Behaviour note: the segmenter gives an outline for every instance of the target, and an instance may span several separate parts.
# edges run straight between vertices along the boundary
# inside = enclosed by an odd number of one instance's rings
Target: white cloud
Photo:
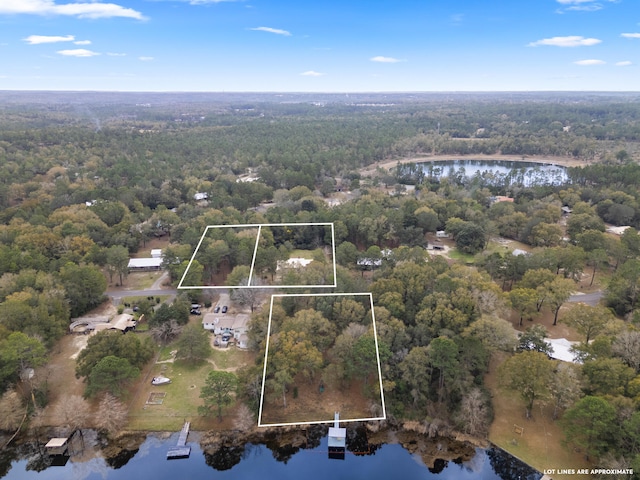
[[[256,31],[260,31],[277,34],[278,35],[289,36],[293,35],[290,32],[282,29],[278,29],[269,27],[257,27],[255,28],[251,28],[250,30]]]
[[[619,62],[618,62],[614,65],[621,67],[633,65],[631,61],[621,61]]]
[[[198,5],[213,4],[227,2],[232,2],[243,1],[241,0],[188,0],[188,2],[192,5]]]
[[[74,44],[77,45],[90,45],[92,42],[89,40],[82,40],[80,41],[75,41]]]
[[[63,42],[67,42],[72,41],[76,38],[72,35],[60,36],[50,36],[34,35],[30,35],[22,40],[26,42],[31,45],[41,44]]]
[[[57,51],[57,53],[64,56],[87,57],[97,56],[101,54],[96,52],[85,49],[71,49],[67,50],[63,50]]]
[[[61,4],[57,4],[54,0],[2,0],[0,3],[0,14],[21,14],[44,15],[62,15],[95,19],[100,18],[123,17],[141,20],[145,18],[141,13],[135,10],[111,3],[90,2],[77,2]]]
[[[587,5],[582,5],[584,6],[577,5],[566,8],[567,11],[577,11],[592,12],[597,11],[602,9],[604,7],[600,4],[591,4]]]
[[[587,38],[580,36],[564,36],[560,37],[555,37],[543,39],[529,43],[528,46],[549,46],[568,47],[591,46],[596,45],[602,42],[601,40],[594,38]]]
[[[563,13],[567,11],[576,11],[591,12],[600,10],[604,8],[602,1],[610,3],[614,3],[620,0],[604,0],[600,1],[596,0],[555,0],[564,7],[557,10],[557,13]]]
[[[458,13],[459,14],[454,14],[450,16],[450,23],[455,26],[458,26],[462,24],[464,19],[464,14]]]
[[[153,61],[154,59],[154,57],[148,56],[141,56],[137,58],[141,61],[145,61],[145,62],[149,61]]]
[[[122,57],[128,55],[125,53],[119,53],[111,52],[107,52],[106,56]]]
[[[377,56],[370,58],[370,61],[381,63],[396,63],[404,61],[402,60],[391,57],[380,56]]]
[[[311,71],[306,71],[300,74],[300,75],[304,76],[317,77],[324,76],[325,74],[326,73],[315,72],[317,71],[309,70]]]
[[[630,39],[640,39],[640,33],[622,33],[621,36],[622,37]]]
[[[605,61],[596,59],[588,59],[584,60],[580,60],[573,63],[580,66],[587,66],[602,65],[606,63]]]

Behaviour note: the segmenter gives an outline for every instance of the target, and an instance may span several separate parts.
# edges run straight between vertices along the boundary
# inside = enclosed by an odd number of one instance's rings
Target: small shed
[[[345,459],[346,445],[346,428],[340,428],[339,423],[339,412],[334,412],[334,426],[329,428],[328,439],[328,443],[329,459]]]
[[[439,240],[434,240],[436,241],[429,242],[428,245],[427,249],[436,250],[446,250],[445,246],[443,242]]]
[[[150,253],[151,253],[151,258],[162,258],[162,249],[152,249]]]
[[[243,349],[247,349],[248,347],[248,343],[249,339],[247,335],[248,334],[242,333],[239,337],[237,344],[238,348]]]
[[[68,454],[69,441],[69,437],[55,437],[50,439],[48,443],[45,446],[48,455],[53,456],[59,456]]]

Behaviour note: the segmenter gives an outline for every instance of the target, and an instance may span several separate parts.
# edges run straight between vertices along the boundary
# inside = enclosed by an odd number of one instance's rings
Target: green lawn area
[[[240,350],[236,348],[228,348],[226,349],[214,349],[210,359],[214,362],[216,367],[222,370],[233,369],[237,368],[238,366],[247,364],[253,361],[253,355],[246,351]]]
[[[129,428],[136,430],[167,431],[178,430],[182,427],[184,421],[191,421],[197,424],[209,423],[210,419],[198,417],[198,407],[201,403],[200,390],[204,383],[204,379],[213,368],[211,364],[207,362],[193,366],[180,362],[154,365],[149,375],[145,380],[130,410],[129,421]],[[146,402],[151,392],[164,392],[166,395],[161,405],[147,405]],[[167,385],[157,386],[151,385],[151,377],[159,375],[165,376],[171,379],[172,383]]]
[[[300,258],[313,259],[313,251],[311,250],[293,249],[290,254],[290,258]]]
[[[475,263],[475,256],[470,254],[467,254],[463,253],[456,249],[452,249],[446,254],[452,259],[457,260],[466,263],[466,264]]]
[[[134,272],[129,274],[124,280],[124,285],[126,288],[138,290],[146,289],[150,288],[157,279],[162,275],[163,271],[159,271],[155,272]]]
[[[550,468],[566,468],[570,469],[589,468],[591,464],[585,460],[584,455],[574,451],[564,444],[566,438],[558,421],[551,420],[553,407],[550,402],[546,405],[539,401],[534,406],[532,418],[526,420],[524,402],[518,393],[502,388],[498,386],[497,367],[506,355],[499,353],[492,358],[490,370],[485,379],[486,384],[491,392],[495,416],[494,421],[490,428],[489,437],[490,441],[540,471]],[[567,479],[588,479],[589,475],[553,475],[554,480]],[[515,429],[521,427],[522,431]]]
[[[255,354],[232,347],[225,349],[213,349],[207,361],[196,365],[192,365],[181,361],[172,362],[171,351],[176,349],[175,342],[159,348],[157,363],[145,369],[144,378],[140,379],[135,396],[130,403],[128,427],[133,430],[166,431],[178,431],[182,426],[184,421],[192,421],[192,429],[201,431],[223,427],[216,418],[199,416],[198,407],[202,402],[199,395],[207,375],[214,369],[233,371],[254,361]],[[162,405],[146,404],[152,392],[166,393]],[[171,379],[171,384],[158,386],[150,385],[153,376],[164,376]],[[225,415],[225,428],[229,428],[230,412],[234,409],[230,407]],[[199,322],[196,318],[193,323]]]
[[[139,303],[144,300],[147,300],[147,297],[137,296],[131,296],[129,297],[123,297],[121,300],[121,304],[125,304],[135,305]],[[169,295],[161,295],[159,296],[154,296],[151,302],[153,306],[163,302],[169,298]],[[155,299],[160,299],[160,302],[159,302]]]

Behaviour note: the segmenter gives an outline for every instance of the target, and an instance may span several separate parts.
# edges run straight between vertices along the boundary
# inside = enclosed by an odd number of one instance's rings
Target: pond
[[[445,177],[461,185],[469,185],[473,184],[483,187],[507,187],[517,185],[528,187],[550,185],[561,185],[567,182],[568,178],[565,167],[556,164],[498,160],[449,160],[417,163],[416,165],[421,171],[425,179],[437,181]],[[403,168],[411,169],[408,164],[404,164]]]
[[[167,450],[176,444],[177,434],[166,437],[151,434],[126,449],[119,449],[117,454],[105,459],[99,449],[73,457],[63,466],[48,466],[48,462],[30,444],[11,451],[13,459],[7,459],[8,451],[2,452],[0,476],[4,473],[6,479],[71,480],[125,480],[136,479],[171,480],[213,478],[241,480],[266,479],[332,479],[367,480],[399,478],[404,479],[481,479],[485,480],[521,478],[527,480],[539,480],[542,475],[499,449],[471,449],[469,459],[452,461],[436,460],[432,468],[425,466],[422,457],[398,444],[386,444],[371,446],[361,452],[363,446],[351,441],[351,449],[358,453],[347,451],[344,460],[329,459],[327,438],[324,434],[313,442],[316,446],[274,448],[273,443],[248,443],[238,446],[225,446],[204,452],[196,440],[188,442],[192,452],[188,459],[166,460]]]

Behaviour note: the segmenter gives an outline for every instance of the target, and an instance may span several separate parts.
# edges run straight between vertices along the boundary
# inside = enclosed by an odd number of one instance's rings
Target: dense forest
[[[491,396],[482,381],[494,352],[509,352],[501,371],[507,387],[521,393],[527,415],[539,399],[555,402],[559,418],[574,445],[604,465],[628,464],[640,471],[640,289],[640,164],[640,97],[629,95],[484,95],[238,96],[111,94],[33,94],[28,101],[16,93],[0,92],[0,384],[4,406],[25,369],[46,363],[47,354],[68,331],[69,321],[102,303],[108,283],[127,274],[127,258],[153,238],[170,238],[163,264],[177,285],[207,225],[333,222],[335,233],[338,289],[322,291],[372,292],[382,357],[382,381],[391,417],[425,422],[434,435],[458,430],[483,437],[492,420]],[[377,168],[370,177],[361,172],[376,162],[433,155],[473,155],[567,157],[585,162],[585,166],[570,168],[563,184],[530,187],[459,177],[430,178],[411,167]],[[303,373],[338,383],[359,373],[352,366],[368,364],[355,354],[370,355],[370,330],[353,326],[318,301],[314,305],[282,307],[280,342],[317,349],[324,331],[341,332],[339,342],[322,346],[334,361],[331,371],[321,369],[321,355]],[[89,398],[107,388],[90,380],[94,368],[126,371],[133,378],[152,355],[153,344],[99,334],[81,357],[77,374],[86,378]],[[546,357],[545,330],[532,328],[519,337],[507,319],[516,311],[522,325],[547,310],[585,338],[576,348],[583,363],[564,367]],[[222,268],[246,264],[253,244],[219,234],[206,241],[191,281],[205,285]],[[181,335],[191,335],[195,346],[199,333],[177,328],[187,323],[190,301],[208,301],[200,290],[170,306],[140,305],[150,320],[155,341],[168,342]],[[603,279],[603,305],[559,313],[578,285]],[[439,230],[450,235],[463,261],[458,263],[428,253],[427,245]],[[255,386],[260,365],[239,372],[238,396],[255,410],[258,403]],[[254,313],[249,334],[253,350],[264,351],[268,313],[264,307]],[[487,248],[497,236],[521,242],[531,250],[524,256]],[[300,272],[296,284],[319,285],[327,266]],[[285,392],[297,372],[270,384],[270,394]],[[34,405],[47,404],[46,385],[35,385]],[[264,246],[262,274],[274,275],[267,251],[274,242]],[[606,224],[630,227],[620,236],[606,234]],[[290,248],[316,248],[316,244],[303,238],[291,242]],[[304,327],[286,327],[296,316],[307,318]],[[512,202],[495,202],[495,195],[508,195]]]

